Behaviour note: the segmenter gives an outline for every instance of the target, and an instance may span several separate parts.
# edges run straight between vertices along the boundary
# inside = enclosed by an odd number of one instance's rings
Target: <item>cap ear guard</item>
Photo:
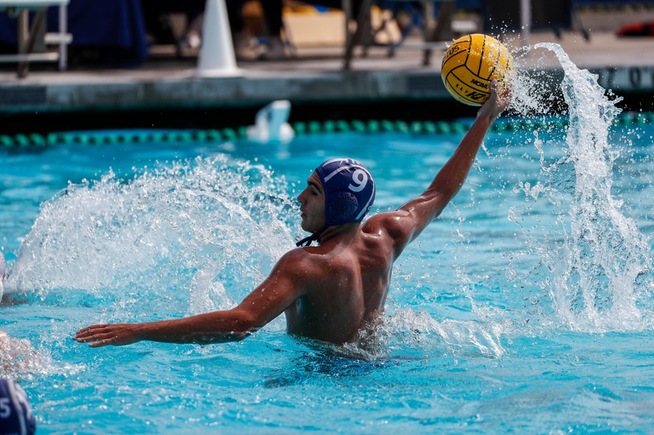
[[[359,203],[355,195],[349,192],[338,192],[330,201],[329,205],[327,208],[329,215],[326,220],[334,225],[342,223],[352,222],[355,218],[359,207]]]

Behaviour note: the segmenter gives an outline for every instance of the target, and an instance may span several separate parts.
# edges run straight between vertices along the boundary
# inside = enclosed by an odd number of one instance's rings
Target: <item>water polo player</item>
[[[178,319],[132,324],[93,325],[77,332],[75,340],[94,346],[123,345],[142,340],[182,343],[215,343],[243,339],[285,312],[288,333],[335,343],[355,341],[358,333],[383,313],[385,300],[390,284],[393,263],[403,251],[444,208],[460,189],[467,176],[486,133],[494,120],[508,104],[508,95],[497,95],[497,84],[493,81],[491,96],[479,110],[477,118],[453,154],[423,193],[394,211],[379,213],[362,222],[375,197],[375,186],[369,171],[359,162],[349,159],[332,159],[322,164],[308,178],[306,188],[298,195],[303,229],[311,234],[277,262],[269,276],[236,307]],[[317,240],[318,246],[308,245]]]

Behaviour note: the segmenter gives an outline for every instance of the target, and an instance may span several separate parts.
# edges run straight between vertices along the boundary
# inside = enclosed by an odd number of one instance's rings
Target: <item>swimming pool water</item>
[[[239,301],[301,234],[294,199],[312,168],[327,157],[347,155],[368,163],[379,185],[374,211],[391,210],[422,191],[459,142],[460,135],[344,134],[301,136],[288,145],[241,142],[208,144],[131,144],[104,146],[61,146],[34,151],[14,150],[0,152],[0,244],[13,272],[7,284],[27,293],[18,304],[1,307],[0,327],[16,339],[29,340],[36,354],[9,369],[28,392],[41,433],[291,433],[304,431],[357,433],[566,432],[650,432],[654,418],[652,233],[652,125],[613,128],[608,139],[614,156],[610,178],[612,200],[623,202],[619,213],[636,225],[620,227],[596,203],[586,211],[614,241],[602,254],[581,253],[614,268],[620,267],[622,256],[643,264],[639,276],[607,277],[610,272],[564,258],[586,242],[572,238],[576,183],[564,130],[546,125],[538,130],[490,134],[465,186],[453,202],[397,263],[384,322],[374,334],[373,345],[336,347],[286,336],[281,317],[242,343],[202,346],[142,342],[131,346],[93,349],[71,341],[76,329],[100,321],[145,321],[223,308]],[[614,310],[625,288],[633,304]],[[587,280],[592,288],[574,294]]]
[[[289,144],[260,144],[244,141],[221,143],[133,143],[96,146],[64,145],[34,149],[11,148],[0,152],[0,246],[12,268],[5,289],[21,295],[1,306],[0,327],[13,337],[0,351],[2,373],[19,379],[32,402],[40,433],[296,433],[304,431],[358,433],[528,433],[607,432],[650,433],[654,420],[654,317],[652,123],[615,126],[617,111],[591,74],[577,69],[557,45],[540,44],[532,49],[555,54],[565,73],[561,88],[568,109],[567,126],[541,115],[550,96],[536,80],[519,76],[512,78],[513,114],[533,117],[518,123],[527,129],[490,133],[463,189],[438,220],[431,224],[396,264],[384,322],[354,343],[339,347],[286,336],[282,317],[242,342],[207,346],[140,343],[125,347],[91,349],[70,339],[76,330],[91,323],[145,321],[228,308],[245,296],[301,235],[295,199],[313,168],[327,157],[350,156],[368,164],[379,186],[373,212],[393,209],[422,192],[461,139],[461,135],[333,134],[299,136]]]

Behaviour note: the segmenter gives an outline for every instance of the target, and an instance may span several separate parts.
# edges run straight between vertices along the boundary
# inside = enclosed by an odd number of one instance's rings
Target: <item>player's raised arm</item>
[[[442,167],[426,190],[419,196],[409,201],[393,213],[378,215],[370,219],[377,219],[387,230],[396,243],[396,257],[403,250],[406,245],[414,240],[432,220],[438,216],[449,202],[459,191],[468,175],[484,137],[492,123],[506,107],[510,100],[508,92],[501,95],[497,93],[497,84],[494,80],[491,84],[491,95],[480,109],[476,119],[447,163]]]
[[[474,123],[466,134],[453,154],[448,161],[441,169],[425,192],[418,198],[404,205],[402,209],[411,209],[416,207],[416,202],[425,204],[425,209],[419,212],[426,214],[428,222],[439,215],[443,209],[459,191],[468,175],[483,140],[489,128],[500,113],[505,109],[509,102],[509,94],[499,95],[497,91],[497,81],[492,81],[491,86],[491,95],[480,109]]]

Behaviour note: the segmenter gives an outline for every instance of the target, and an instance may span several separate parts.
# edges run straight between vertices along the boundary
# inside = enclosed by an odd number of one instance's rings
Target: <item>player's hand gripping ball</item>
[[[441,76],[447,90],[457,100],[465,104],[475,106],[481,106],[490,96],[490,83],[493,79],[498,81],[498,90],[501,94],[508,81],[513,68],[511,55],[505,46],[495,38],[482,34],[470,34],[455,40],[445,53],[441,67]]]

